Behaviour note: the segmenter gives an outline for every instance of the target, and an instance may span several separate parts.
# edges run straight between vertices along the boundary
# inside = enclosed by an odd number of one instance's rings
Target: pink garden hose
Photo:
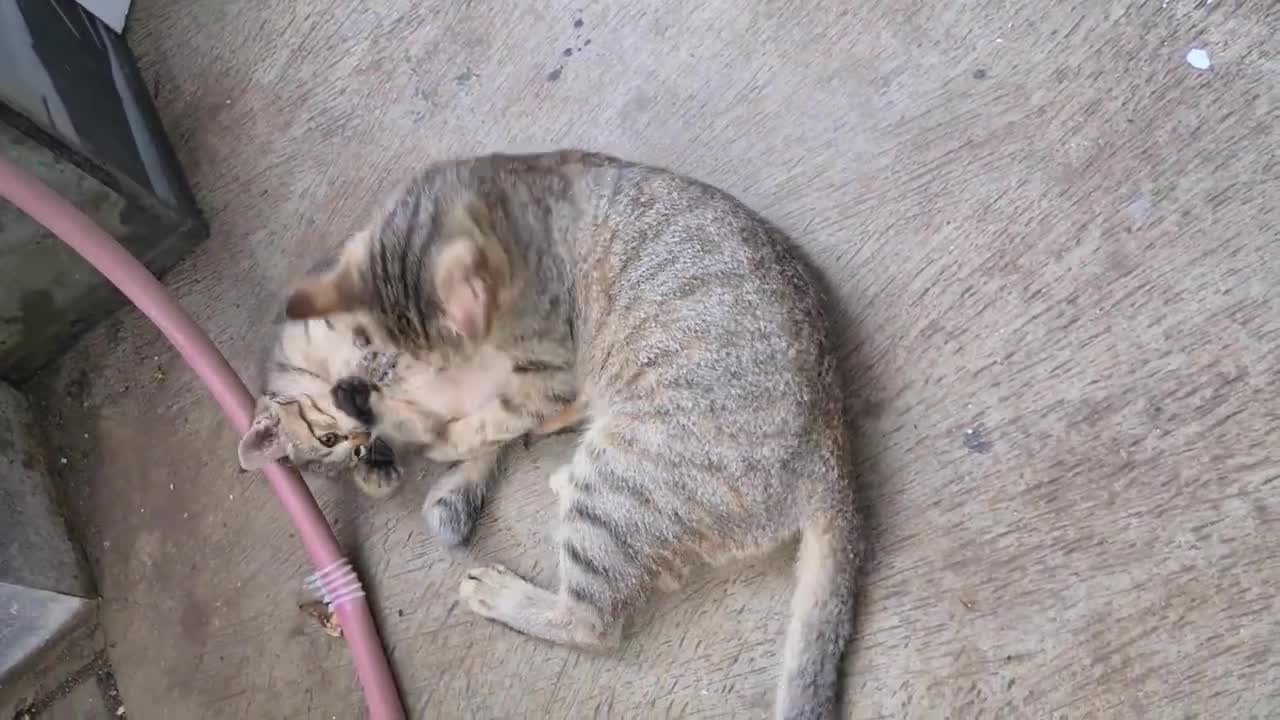
[[[253,399],[240,379],[209,339],[148,270],[87,216],[35,178],[0,155],[0,195],[52,232],[94,266],[158,327],[205,384],[238,434],[248,431],[252,420]],[[277,463],[264,468],[273,489],[295,526],[317,571],[312,580],[335,612],[352,653],[354,667],[365,694],[371,720],[402,720],[405,716],[394,681],[358,577],[343,554],[323,514],[298,473]]]

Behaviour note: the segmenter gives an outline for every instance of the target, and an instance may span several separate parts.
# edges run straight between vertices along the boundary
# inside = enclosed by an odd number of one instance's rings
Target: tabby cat
[[[839,708],[840,662],[852,632],[856,571],[862,553],[842,399],[821,301],[808,269],[784,234],[721,190],[663,170],[592,153],[565,151],[541,155],[480,157],[432,166],[399,190],[366,230],[346,241],[328,268],[304,280],[289,297],[286,314],[299,320],[355,311],[369,313],[389,342],[442,376],[455,372],[467,382],[422,382],[414,396],[458,400],[439,432],[441,452],[462,455],[489,453],[484,443],[467,443],[469,432],[500,439],[578,411],[586,419],[571,461],[553,476],[559,499],[559,578],[556,590],[541,589],[500,565],[469,570],[459,590],[470,610],[531,636],[584,648],[616,645],[623,617],[658,586],[680,578],[691,565],[759,554],[797,535],[802,538],[776,714],[786,718],[834,717]],[[367,405],[377,434],[389,404],[376,387],[368,387]]]

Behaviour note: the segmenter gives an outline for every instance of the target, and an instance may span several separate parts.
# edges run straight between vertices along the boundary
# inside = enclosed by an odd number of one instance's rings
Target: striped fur
[[[563,416],[586,418],[573,459],[550,479],[559,497],[560,580],[554,590],[536,587],[499,565],[470,571],[460,590],[471,610],[527,634],[559,643],[593,648],[617,643],[623,617],[656,588],[668,586],[695,566],[758,554],[798,535],[802,538],[776,714],[786,718],[835,717],[840,707],[840,662],[853,629],[854,577],[861,553],[842,403],[820,296],[805,265],[782,233],[724,192],[670,172],[587,153],[565,152],[531,156],[491,156],[433,166],[402,188],[368,228],[345,245],[334,267],[298,288],[288,302],[291,317],[311,317],[351,311],[370,312],[393,345],[456,380],[421,383],[414,396],[456,395],[456,410],[490,407],[447,424],[445,445],[465,446],[465,434],[482,429],[490,440]],[[506,426],[489,415],[493,407],[507,408]]]

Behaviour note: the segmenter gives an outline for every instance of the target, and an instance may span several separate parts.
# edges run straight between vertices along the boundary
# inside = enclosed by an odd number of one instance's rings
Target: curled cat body
[[[782,718],[832,718],[840,710],[840,664],[852,632],[860,534],[840,387],[822,303],[809,270],[784,234],[722,190],[664,170],[593,153],[564,151],[538,155],[481,157],[433,165],[401,188],[367,228],[344,244],[330,267],[305,279],[288,298],[289,317],[312,318],[353,311],[367,313],[392,345],[437,371],[462,369],[492,379],[492,399],[469,405],[482,408],[433,426],[436,452],[486,461],[495,445],[536,428],[581,420],[582,428],[572,459],[549,479],[559,498],[557,587],[539,588],[500,565],[469,570],[459,591],[470,610],[533,637],[579,647],[613,647],[624,618],[654,590],[680,578],[693,566],[752,556],[799,536],[797,575],[775,712]],[[413,434],[413,408],[393,405],[378,389],[349,383],[367,402],[376,432]],[[449,388],[428,381],[412,395],[433,398]],[[471,492],[463,478],[453,492]]]

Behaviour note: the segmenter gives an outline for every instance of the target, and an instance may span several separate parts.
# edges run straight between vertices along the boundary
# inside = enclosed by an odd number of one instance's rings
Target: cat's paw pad
[[[430,531],[445,544],[452,546],[462,545],[467,541],[476,524],[480,508],[478,503],[469,493],[454,492],[428,499],[423,510],[424,519]]]
[[[468,570],[460,586],[459,595],[471,611],[485,617],[493,617],[504,614],[504,605],[520,597],[525,581],[502,565],[497,564]]]

